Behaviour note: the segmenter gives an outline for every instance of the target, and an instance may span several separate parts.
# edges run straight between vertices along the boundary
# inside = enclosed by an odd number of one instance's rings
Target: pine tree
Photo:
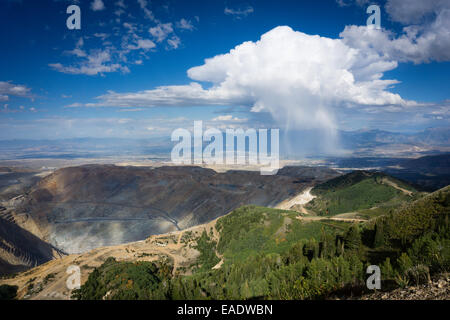
[[[357,250],[360,246],[362,242],[361,237],[361,235],[359,229],[357,225],[352,225],[347,232],[344,237],[345,247],[351,250]]]
[[[384,230],[382,222],[378,222],[375,226],[375,235],[373,245],[374,248],[380,247],[385,245],[386,242]]]
[[[247,280],[246,280],[243,285],[241,289],[241,298],[244,299],[248,299],[252,297],[252,292],[250,288]]]
[[[381,273],[383,278],[386,279],[392,279],[395,275],[394,270],[390,261],[390,259],[388,256],[381,266]]]
[[[413,263],[407,253],[403,252],[399,258],[397,259],[397,263],[399,267],[400,271],[403,275],[406,275],[406,273],[413,265]]]

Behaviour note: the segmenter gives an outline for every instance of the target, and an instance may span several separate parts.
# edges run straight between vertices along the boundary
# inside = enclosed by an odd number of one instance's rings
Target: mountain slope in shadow
[[[3,218],[0,218],[0,274],[8,274],[23,271],[51,260],[56,257],[61,257],[64,253],[50,245],[16,224]]]

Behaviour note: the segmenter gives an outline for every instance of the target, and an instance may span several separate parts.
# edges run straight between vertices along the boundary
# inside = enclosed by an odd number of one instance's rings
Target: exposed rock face
[[[251,204],[273,207],[280,202],[297,194],[307,186],[338,175],[334,170],[303,167],[280,170],[279,174],[272,176],[262,176],[258,171],[229,171],[225,173],[218,173],[213,170],[196,167],[161,167],[157,168],[135,167],[121,167],[110,165],[89,165],[61,169],[44,178],[32,188],[16,207],[15,211],[27,214],[38,227],[40,235],[53,245],[69,253],[83,252],[101,246],[115,245],[144,239],[152,234],[158,234],[183,229],[210,221],[242,205]]]
[[[14,221],[9,221],[5,215],[0,215],[0,275],[22,271],[46,262],[53,259],[56,256],[61,256],[62,252],[54,248],[34,235],[18,226]]]

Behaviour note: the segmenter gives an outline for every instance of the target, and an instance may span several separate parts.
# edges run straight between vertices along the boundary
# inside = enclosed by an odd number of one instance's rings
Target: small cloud
[[[137,112],[145,110],[142,108],[128,108],[126,109],[121,109],[117,111],[119,112]]]
[[[111,54],[110,50],[91,50],[90,54],[84,58],[86,59],[75,65],[69,66],[65,66],[60,63],[54,63],[48,64],[51,68],[59,72],[70,74],[74,74],[95,75],[119,71],[126,73],[130,72],[127,66],[124,66],[120,64],[111,62]]]
[[[119,0],[115,2],[115,5],[121,8],[125,9],[126,7],[125,2],[124,4],[124,0]]]
[[[119,17],[123,14],[127,13],[125,12],[126,11],[120,8],[116,10],[115,10],[114,14],[118,16]]]
[[[223,12],[227,15],[231,15],[238,19],[245,17],[254,12],[254,11],[253,7],[249,6],[248,6],[244,8],[230,8],[226,7]]]
[[[155,18],[153,12],[147,8],[148,1],[146,0],[137,0],[141,8],[144,12],[145,17],[150,20],[153,21],[155,21]]]
[[[244,118],[240,118],[234,117],[231,115],[220,115],[220,116],[213,118],[212,121],[218,122],[216,121],[229,122],[244,122],[248,120]]]
[[[128,33],[132,33],[132,34],[137,30],[136,26],[132,23],[125,22],[123,23],[124,29],[125,27],[128,31]]]
[[[69,51],[66,51],[65,53],[77,56],[78,57],[86,57],[87,55],[85,51],[81,48],[84,46],[84,41],[82,37],[80,37],[76,44],[74,49]]]
[[[137,45],[130,45],[129,44],[128,49],[133,50],[140,50],[138,49],[148,50],[153,48],[156,47],[156,44],[152,41],[148,39],[140,39],[137,41]]]
[[[76,108],[83,107],[84,105],[80,103],[72,103],[74,104],[67,105],[63,108]]]
[[[157,42],[161,42],[168,37],[169,34],[173,32],[173,30],[172,23],[166,23],[164,24],[159,24],[155,27],[153,27],[149,29],[149,33],[154,37],[155,37]]]
[[[103,41],[110,36],[108,35],[110,34],[104,33],[94,33],[93,36],[95,37],[103,39],[101,40]]]
[[[355,4],[361,7],[369,3],[371,1],[367,0],[336,0],[337,4],[341,7],[344,7],[349,6],[353,4]]]
[[[138,47],[147,50],[153,48],[156,46],[154,42],[150,40],[146,39],[141,39],[139,40],[138,41]]]
[[[31,89],[30,89],[23,85],[18,85],[14,84],[9,81],[0,81],[0,101],[8,101],[10,96],[25,97],[33,98],[30,94]]]
[[[3,106],[4,107],[0,109],[0,113],[14,113],[14,110],[9,109],[9,105],[8,104],[4,104]]]
[[[86,57],[87,55],[85,51],[81,49],[77,48],[74,49],[70,51],[66,51],[67,54],[76,55],[74,56],[81,57]]]
[[[174,35],[171,39],[167,40],[168,45],[173,49],[177,49],[181,43],[181,41],[179,37],[175,36]]]
[[[179,29],[188,30],[192,31],[194,28],[193,23],[192,25],[191,21],[187,20],[183,18],[181,20],[176,23],[176,24]]]
[[[101,11],[105,9],[105,8],[104,4],[102,0],[94,0],[91,4],[91,9],[94,11]]]

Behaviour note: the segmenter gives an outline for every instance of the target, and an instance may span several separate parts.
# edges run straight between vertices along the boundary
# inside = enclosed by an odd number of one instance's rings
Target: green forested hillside
[[[149,263],[135,262],[118,262],[111,259],[91,274],[87,282],[73,296],[79,299],[300,299],[325,298],[331,294],[364,287],[366,277],[365,270],[368,265],[376,264],[381,267],[384,288],[391,285],[398,286],[425,281],[431,274],[450,270],[450,227],[449,222],[450,186],[363,224],[347,223],[328,220],[306,222],[297,220],[294,212],[251,206],[241,208],[218,220],[216,228],[220,234],[220,240],[216,245],[205,232],[198,240],[201,258],[192,275],[172,276],[168,262]],[[220,258],[225,260],[219,270],[211,268]]]
[[[217,247],[217,252],[225,257],[225,263],[233,263],[239,261],[243,261],[249,257],[256,254],[281,254],[287,251],[293,244],[305,239],[312,239],[319,240],[322,232],[329,234],[333,234],[339,227],[339,223],[327,224],[317,221],[305,223],[297,219],[296,220],[297,212],[272,209],[263,207],[249,206],[245,206],[220,219],[217,223],[216,228],[220,233],[220,240]]]
[[[317,186],[312,189],[311,193],[317,197],[305,207],[319,215],[334,215],[347,212],[360,211],[368,209],[381,207],[386,208],[394,208],[405,202],[411,201],[416,199],[421,195],[413,187],[404,182],[380,172],[360,171],[354,171],[354,172],[335,178]]]
[[[170,279],[171,271],[171,266],[164,261],[161,261],[157,264],[142,261],[134,262],[118,262],[113,258],[108,258],[99,269],[95,269],[90,275],[88,281],[83,287],[81,291],[81,296],[94,300],[100,300],[104,298],[111,299],[134,300],[164,298],[164,296],[159,297],[153,294],[160,291],[161,286]]]

